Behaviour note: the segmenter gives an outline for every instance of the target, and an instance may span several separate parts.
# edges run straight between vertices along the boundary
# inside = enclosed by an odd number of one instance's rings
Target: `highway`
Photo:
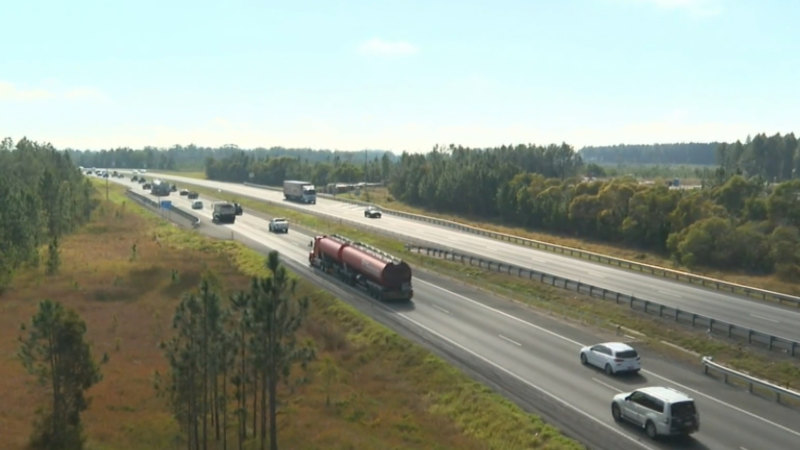
[[[337,220],[347,220],[369,226],[379,226],[382,232],[389,231],[414,241],[426,241],[433,246],[451,248],[468,253],[487,256],[500,261],[632,295],[686,311],[703,315],[783,338],[800,341],[800,308],[756,301],[739,296],[638,273],[594,262],[577,259],[462,232],[436,225],[385,214],[379,222],[363,217],[363,208],[356,205],[318,197],[316,205],[305,205],[284,201],[281,192],[235,184],[168,175],[163,178],[221,190],[238,195],[268,201],[312,213],[326,215]]]
[[[307,260],[309,236],[292,229],[285,236],[268,233],[265,218],[246,211],[233,226],[210,224],[210,200],[201,196],[206,208],[194,212],[204,220],[198,229],[211,235],[234,238],[261,251],[272,249],[279,251],[285,263],[300,275],[312,280],[398,332],[428,347],[475,378],[493,387],[528,410],[542,416],[591,449],[649,448],[736,449],[742,450],[795,448],[800,436],[800,412],[724,384],[702,374],[698,366],[682,365],[641,349],[644,369],[640,375],[612,377],[578,363],[578,350],[583,345],[617,338],[542,316],[523,306],[495,297],[490,294],[420,270],[416,270],[414,279],[415,299],[408,305],[382,304],[309,267]],[[610,414],[610,400],[614,394],[646,385],[672,386],[693,396],[700,412],[701,430],[688,438],[651,441],[638,428],[614,422]],[[317,205],[295,206],[347,213],[354,220],[364,219],[360,208],[320,200]],[[379,221],[397,232],[420,233],[417,222],[397,224],[388,215]],[[173,193],[168,199],[188,211],[190,201]],[[500,243],[490,240],[482,254],[494,253]],[[468,242],[467,236],[457,235],[449,239]],[[253,195],[265,196],[267,192],[257,189]],[[579,261],[568,259],[574,271]],[[595,267],[591,270],[602,276],[605,272]],[[239,185],[225,185],[228,192]],[[546,259],[556,255],[544,254],[541,258]],[[191,184],[202,184],[192,179]]]

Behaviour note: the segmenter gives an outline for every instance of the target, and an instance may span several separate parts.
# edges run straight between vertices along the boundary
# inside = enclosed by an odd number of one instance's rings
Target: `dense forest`
[[[581,159],[569,146],[543,148],[526,146],[478,150],[460,148],[436,149],[425,155],[404,154],[393,169],[389,184],[390,192],[401,201],[433,210],[493,220],[502,219],[505,224],[545,230],[669,253],[678,261],[689,266],[705,266],[765,273],[776,271],[782,276],[790,278],[800,275],[800,247],[798,243],[800,223],[800,179],[770,186],[757,178],[746,178],[740,175],[726,176],[719,170],[705,184],[706,188],[693,190],[674,189],[662,184],[646,184],[628,176],[602,181],[587,181],[576,176],[581,170]]]
[[[581,178],[598,164],[584,164],[584,158],[593,154],[589,148],[577,153],[567,144],[543,146],[523,145],[476,149],[459,146],[436,146],[428,154],[403,154],[398,158],[390,152],[369,151],[353,153],[281,149],[245,151],[230,147],[217,149],[176,146],[168,150],[148,149],[141,151],[122,149],[106,152],[67,152],[85,165],[103,167],[110,157],[121,166],[176,167],[196,166],[200,157],[208,179],[278,185],[285,179],[308,179],[320,187],[330,183],[385,182],[394,198],[415,206],[515,225],[611,242],[667,253],[683,264],[770,273],[776,271],[787,278],[800,274],[800,181],[795,179],[800,161],[800,148],[794,134],[769,136],[759,134],[743,143],[677,144],[658,146],[615,146],[608,150],[627,161],[649,161],[641,155],[649,151],[659,154],[648,160],[654,162],[671,160],[664,155],[673,154],[672,162],[707,163],[705,154],[711,149],[721,165],[704,171],[703,189],[689,190],[670,188],[663,183],[645,184],[632,177],[618,177],[601,181]],[[17,147],[37,146],[24,140]],[[10,154],[10,141],[5,141],[6,157]],[[45,237],[37,236],[35,243],[42,243]]]
[[[110,168],[140,168],[158,170],[202,170],[208,159],[226,159],[244,153],[257,160],[282,157],[288,157],[312,164],[325,162],[332,163],[339,161],[363,165],[365,160],[383,156],[387,152],[379,150],[366,150],[359,152],[304,149],[289,149],[281,147],[261,148],[244,150],[232,145],[214,148],[191,145],[185,146],[176,145],[166,150],[149,146],[139,150],[124,148],[96,151],[67,149],[66,151],[77,165],[85,167]],[[388,153],[393,160],[394,155]]]
[[[367,154],[359,152],[360,160],[354,160],[352,154],[347,158],[342,158],[337,155],[333,156],[332,161],[322,160],[315,162],[291,156],[263,157],[244,151],[238,151],[227,157],[219,160],[211,158],[206,160],[205,172],[208,178],[214,180],[238,182],[248,181],[258,184],[278,186],[286,179],[296,179],[309,180],[319,187],[331,183],[380,182],[388,177],[395,158],[391,153],[387,152],[369,159]]]
[[[6,287],[16,269],[24,264],[39,265],[39,246],[48,244],[46,264],[49,273],[58,270],[59,239],[64,235],[87,220],[93,207],[91,185],[82,175],[66,153],[57,151],[50,145],[42,145],[23,138],[15,146],[9,137],[0,143],[0,247],[0,292]]]
[[[710,143],[684,143],[640,145],[589,146],[582,148],[579,152],[584,162],[603,165],[638,164],[654,165],[659,164],[713,165],[717,163],[716,158],[716,153],[719,143],[714,142]]]
[[[739,141],[731,144],[721,143],[717,150],[717,162],[726,174],[741,174],[747,177],[759,177],[769,182],[777,182],[797,178],[800,174],[800,144],[792,132],[782,137],[779,133],[769,137],[762,133],[746,140],[744,144]]]

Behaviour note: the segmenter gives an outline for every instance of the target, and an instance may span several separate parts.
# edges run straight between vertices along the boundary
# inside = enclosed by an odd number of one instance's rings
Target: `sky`
[[[568,144],[574,146],[746,140],[748,135],[800,132],[800,2],[792,0],[634,0],[284,1],[228,0],[48,1],[3,1],[0,25],[0,136],[50,143],[57,148],[93,149],[167,147],[177,145],[304,148],[350,150],[374,149],[428,153],[436,144],[491,147],[507,144]]]

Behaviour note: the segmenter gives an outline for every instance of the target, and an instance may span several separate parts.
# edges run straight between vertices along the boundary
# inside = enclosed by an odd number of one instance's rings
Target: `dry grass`
[[[46,392],[34,383],[15,356],[20,324],[30,320],[42,299],[50,298],[78,311],[86,322],[95,360],[110,358],[101,368],[104,378],[88,392],[93,401],[83,417],[88,438],[87,449],[130,449],[183,448],[182,436],[163,399],[157,397],[153,385],[153,372],[168,369],[159,343],[169,336],[173,313],[182,293],[195,288],[203,276],[209,276],[231,291],[249,288],[249,276],[264,273],[263,257],[235,243],[209,240],[160,221],[124,198],[117,187],[111,191],[112,202],[103,202],[88,225],[63,240],[61,273],[47,278],[39,268],[19,273],[0,303],[1,398],[5,407],[0,410],[0,430],[4,448],[23,448],[29,436],[36,406],[46,401]],[[297,369],[292,384],[282,387],[284,403],[279,416],[280,438],[282,448],[509,448],[579,448],[559,433],[421,349],[371,321],[324,292],[317,291],[301,281],[300,290],[311,297],[314,305],[302,333],[315,341],[319,357],[306,372]],[[323,361],[336,368],[336,377],[323,377]]]
[[[504,295],[556,315],[608,330],[621,323],[648,336],[645,343],[675,357],[686,358],[687,354],[659,344],[663,340],[704,355],[713,355],[716,361],[782,385],[798,389],[797,383],[800,378],[800,365],[796,360],[783,358],[773,353],[767,353],[719,340],[709,340],[705,333],[632,312],[626,308],[613,306],[607,302],[521,280],[515,277],[493,274],[477,268],[436,260],[405,251],[403,243],[340,223],[260,202],[245,200],[247,207],[276,215],[287,216],[294,223],[313,229],[342,234],[371,244],[402,257],[415,267],[428,267],[463,281]],[[639,261],[673,268],[670,261],[656,255],[647,255],[638,251],[526,231],[477,222],[468,222],[458,217],[438,214],[402,205],[392,199],[385,188],[371,188],[360,195],[344,194],[348,198],[380,204],[386,207],[453,220],[502,232]],[[758,277],[740,274],[706,273],[708,276],[784,292],[793,292],[799,286],[781,282],[774,277]],[[209,195],[226,195],[209,191]]]

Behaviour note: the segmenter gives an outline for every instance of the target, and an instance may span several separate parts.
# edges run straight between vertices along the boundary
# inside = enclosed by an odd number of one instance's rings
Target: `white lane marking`
[[[653,448],[646,445],[635,438],[630,436],[570,404],[517,374],[506,368],[473,351],[449,338],[409,317],[403,313],[396,314],[422,329],[453,345],[490,365],[499,371],[503,372],[549,397],[553,400],[593,421],[607,429],[636,444],[646,449],[654,450]]]
[[[521,348],[522,344],[505,336],[501,334],[498,334],[498,336],[502,339],[515,345]]]
[[[797,436],[800,436],[800,432],[794,430],[731,404],[706,394],[665,377],[649,371],[642,369],[641,372],[649,374],[687,390],[707,399],[770,425]],[[448,290],[430,283],[426,283],[433,287],[439,289],[459,298],[502,316],[526,325],[566,341],[574,344],[579,347],[583,347],[584,345],[574,340],[531,323],[519,318],[476,301],[457,293]]]
[[[622,393],[623,391],[613,386],[598,379],[593,377],[592,380],[601,385],[609,389],[618,393]]]
[[[585,270],[585,274],[586,273],[594,277],[594,278],[605,279],[607,278],[606,275],[600,272],[592,270]]]
[[[753,317],[775,323],[781,323],[779,322],[781,321],[774,319],[764,316],[756,314],[750,313],[749,315]]]
[[[531,323],[512,315],[496,309],[457,293],[431,283],[420,280],[417,280],[416,283],[423,283],[469,302],[473,304],[512,320],[516,321],[553,336],[574,344],[582,348],[585,345],[576,341]]]
[[[448,315],[451,315],[450,311],[435,304],[431,304],[432,307]]]
[[[612,428],[590,415],[568,404],[512,372],[466,348],[422,325],[401,312],[400,316],[419,326],[427,331],[481,359],[488,363],[549,396],[597,422],[631,440],[632,438]],[[770,425],[797,436],[800,436],[799,432],[740,408],[665,377],[643,369],[642,372],[652,375],[712,401]],[[418,280],[418,281],[467,301],[475,305],[553,336],[581,347],[585,345],[576,341],[506,313],[434,284]],[[384,305],[377,304],[391,312],[395,312]],[[241,233],[246,235],[251,233]]]

